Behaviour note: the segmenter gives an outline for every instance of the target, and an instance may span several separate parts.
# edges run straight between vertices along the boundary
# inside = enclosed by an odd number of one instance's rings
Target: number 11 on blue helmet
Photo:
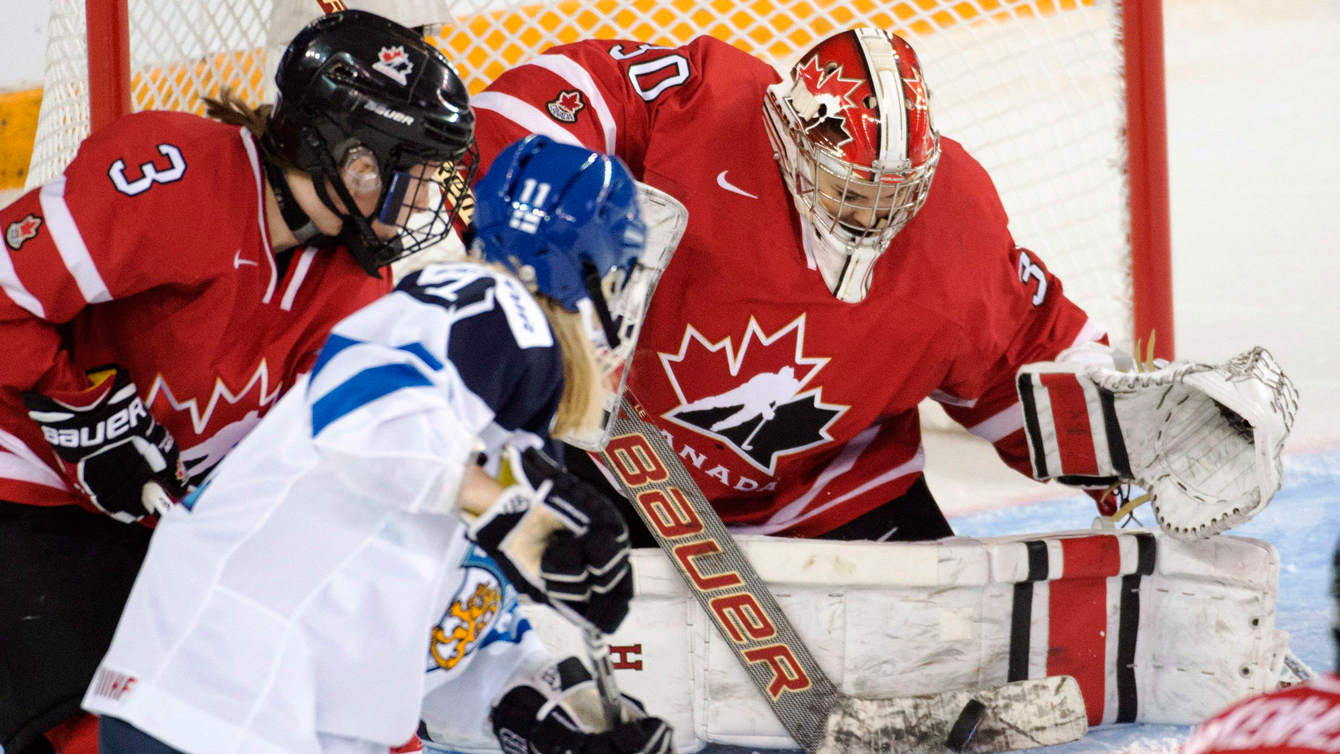
[[[623,375],[663,263],[663,257],[652,263],[647,259],[646,228],[638,205],[638,185],[620,159],[532,134],[502,151],[475,188],[476,206],[473,218],[472,254],[505,267],[536,292],[550,297],[565,309],[581,314],[608,387],[607,406],[617,402]]]

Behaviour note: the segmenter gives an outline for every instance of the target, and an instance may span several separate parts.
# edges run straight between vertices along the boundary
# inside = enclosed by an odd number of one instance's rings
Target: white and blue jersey
[[[475,264],[433,266],[405,279],[395,291],[337,324],[315,365],[222,463],[204,491],[162,518],[107,655],[83,701],[88,710],[121,718],[171,746],[187,751],[324,754],[385,751],[411,737],[422,714],[432,729],[459,740],[491,740],[487,712],[500,693],[550,660],[516,608],[516,595],[488,558],[465,538],[455,499],[467,466],[480,460],[495,469],[503,445],[544,446],[563,389],[561,353],[540,307],[516,280]]]

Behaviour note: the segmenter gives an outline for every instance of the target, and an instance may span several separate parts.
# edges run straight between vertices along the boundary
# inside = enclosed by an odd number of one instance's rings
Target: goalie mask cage
[[[424,29],[455,64],[473,91],[551,45],[590,37],[623,38],[673,46],[708,33],[782,67],[830,32],[863,24],[875,24],[906,36],[917,49],[931,93],[932,116],[940,132],[961,142],[986,167],[1000,191],[1017,244],[1037,252],[1065,284],[1067,294],[1108,330],[1115,345],[1128,349],[1155,330],[1157,354],[1171,358],[1173,345],[1161,0],[597,0],[350,0],[349,6],[384,12],[405,23],[444,22]],[[304,21],[345,6],[343,0],[51,0],[45,88],[28,186],[59,174],[90,130],[126,112],[150,109],[203,111],[199,98],[228,83],[253,105],[271,99],[267,89],[279,52]]]

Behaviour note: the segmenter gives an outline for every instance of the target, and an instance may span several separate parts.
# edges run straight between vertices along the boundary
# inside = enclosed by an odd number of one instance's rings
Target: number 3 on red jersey
[[[160,170],[153,161],[145,162],[139,165],[140,177],[130,180],[126,176],[126,165],[124,159],[118,159],[110,165],[108,175],[117,190],[129,196],[135,196],[148,190],[156,183],[171,183],[181,179],[186,169],[186,163],[179,149],[172,144],[165,143],[157,145],[158,152],[169,160],[171,166],[165,170]]]

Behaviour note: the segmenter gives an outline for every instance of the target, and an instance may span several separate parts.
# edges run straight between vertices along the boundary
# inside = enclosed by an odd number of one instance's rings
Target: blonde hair
[[[576,432],[597,428],[603,418],[603,376],[597,363],[593,345],[583,326],[580,315],[564,308],[553,299],[543,294],[536,294],[537,299],[559,344],[563,359],[564,388],[555,418],[552,434],[556,439]]]

